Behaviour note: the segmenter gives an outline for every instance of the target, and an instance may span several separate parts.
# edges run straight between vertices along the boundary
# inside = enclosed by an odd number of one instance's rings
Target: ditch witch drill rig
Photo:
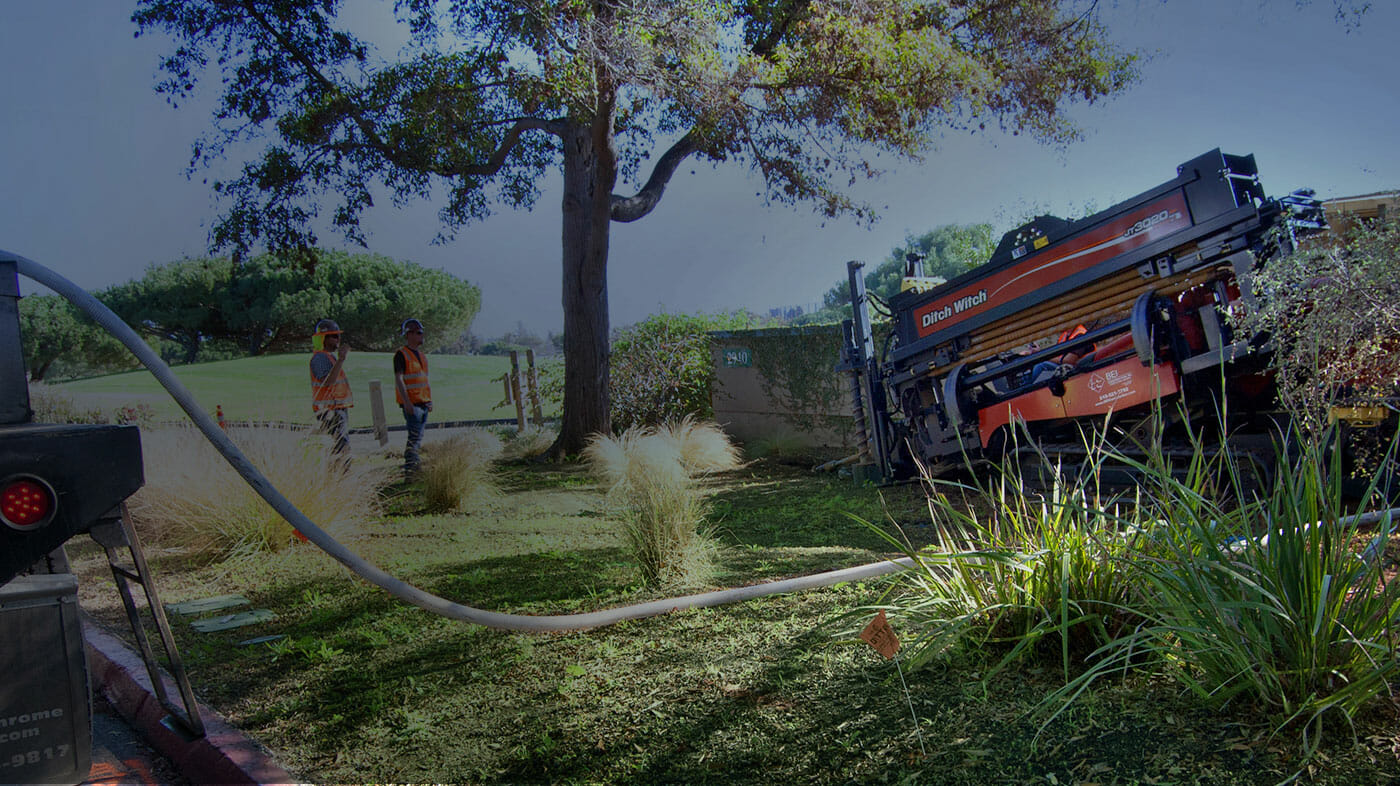
[[[1215,149],[1180,165],[1176,178],[1093,215],[1074,221],[1044,215],[1004,235],[989,262],[933,288],[912,287],[890,298],[891,333],[876,356],[860,261],[847,264],[855,320],[847,322],[842,370],[851,374],[856,420],[876,473],[885,480],[913,475],[920,463],[934,473],[981,458],[999,460],[1022,423],[1041,450],[1084,451],[1080,427],[1111,422],[1124,431],[1149,428],[1157,435],[1185,416],[1197,424],[1225,411],[1242,420],[1219,426],[1268,434],[1261,411],[1272,406],[1271,386],[1258,347],[1233,335],[1225,315],[1250,297],[1249,274],[1276,246],[1268,230],[1282,225],[1288,244],[1296,231],[1323,229],[1320,203],[1306,190],[1273,200],[1263,193],[1253,156],[1227,155]],[[909,277],[921,277],[917,258],[910,259]]]

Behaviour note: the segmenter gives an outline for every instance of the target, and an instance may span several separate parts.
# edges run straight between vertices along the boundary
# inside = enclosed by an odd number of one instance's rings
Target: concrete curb
[[[300,783],[277,764],[264,748],[233,727],[219,714],[202,703],[198,707],[207,733],[204,738],[189,741],[161,723],[166,713],[153,691],[145,665],[139,654],[117,638],[85,618],[83,624],[90,669],[94,683],[113,706],[144,738],[151,747],[170,759],[176,769],[193,783],[213,785],[265,786]],[[178,689],[170,678],[162,674],[168,696],[179,697]]]

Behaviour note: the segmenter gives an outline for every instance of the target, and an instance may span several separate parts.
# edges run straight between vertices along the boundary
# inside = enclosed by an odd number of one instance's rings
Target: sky
[[[1081,140],[1058,148],[997,132],[947,136],[920,162],[878,159],[887,174],[853,192],[875,206],[881,218],[870,227],[850,219],[824,219],[806,205],[766,204],[760,183],[740,166],[691,161],[680,169],[655,212],[636,223],[613,225],[609,269],[611,322],[620,327],[652,314],[810,306],[843,277],[849,258],[876,264],[907,237],[947,223],[991,222],[999,233],[1037,212],[1077,219],[1174,178],[1176,166],[1211,149],[1256,156],[1262,184],[1270,196],[1309,186],[1326,198],[1400,189],[1400,94],[1395,45],[1400,29],[1400,0],[1377,0],[1356,27],[1336,21],[1333,0],[1100,0],[1112,40],[1145,56],[1139,81],[1114,99],[1069,113],[1085,132]],[[131,3],[118,0],[0,0],[0,248],[29,258],[92,290],[138,277],[149,264],[208,254],[209,231],[223,208],[208,183],[239,165],[234,159],[188,176],[191,144],[210,127],[217,80],[205,81],[202,98],[174,109],[154,91],[159,57],[171,44],[158,35],[135,38]],[[370,251],[450,272],[481,287],[484,304],[472,331],[488,339],[520,325],[540,335],[562,330],[559,179],[553,176],[532,212],[503,211],[459,231],[454,242],[436,246],[438,205],[422,201],[400,208],[384,199],[364,218]],[[322,246],[347,247],[337,236],[322,234]],[[24,279],[21,293],[44,291]]]

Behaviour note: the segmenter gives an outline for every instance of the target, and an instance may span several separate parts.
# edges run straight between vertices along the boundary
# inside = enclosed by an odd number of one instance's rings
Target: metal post
[[[18,308],[19,292],[16,262],[12,259],[0,259],[0,425],[20,424],[30,422],[32,416],[22,349]]]
[[[853,312],[853,337],[865,389],[865,398],[867,405],[867,436],[870,453],[883,477],[888,478],[891,474],[889,463],[889,448],[887,444],[882,419],[885,414],[884,398],[867,305],[868,298],[862,271],[865,263],[852,259],[848,264],[848,282]]]

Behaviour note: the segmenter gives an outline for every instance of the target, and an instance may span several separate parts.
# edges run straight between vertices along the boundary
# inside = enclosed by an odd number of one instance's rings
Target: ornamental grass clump
[[[618,507],[627,541],[640,566],[645,585],[664,588],[701,587],[712,573],[717,546],[705,524],[706,504],[695,478],[701,467],[714,467],[716,461],[737,464],[737,454],[730,445],[728,452],[714,446],[700,447],[717,436],[727,442],[721,431],[686,422],[662,429],[631,428],[616,436],[594,435],[583,454],[595,475],[608,487],[608,498]]]
[[[496,436],[482,429],[470,429],[464,433],[425,445],[420,473],[426,511],[436,513],[459,511],[472,502],[493,498],[499,494],[492,475],[493,462],[502,454],[502,443]]]
[[[1026,480],[1015,465],[994,469],[992,481],[982,486],[927,478],[934,544],[917,552],[879,528],[872,527],[913,560],[913,568],[901,574],[887,597],[906,627],[919,631],[908,660],[915,667],[958,653],[993,652],[999,656],[987,677],[1019,660],[1052,656],[1060,661],[1066,680],[1085,656],[1136,624],[1139,587],[1128,558],[1142,548],[1144,532],[1128,514],[1133,510],[1132,497],[1103,498],[1096,490],[1100,464],[1090,464],[1072,477],[1053,472],[1044,491],[1028,491]],[[986,499],[990,506],[968,506],[963,500],[969,496]]]
[[[687,415],[680,420],[661,425],[655,431],[656,437],[674,443],[680,462],[692,477],[711,473],[731,471],[740,467],[742,463],[738,449],[718,425],[712,422],[699,422]]]
[[[506,461],[519,461],[543,456],[553,445],[558,435],[557,430],[537,425],[531,425],[522,430],[509,429],[502,436],[503,447],[500,458]]]
[[[1222,460],[1221,469],[1243,493],[1228,509],[1206,501],[1195,483],[1158,477],[1161,487],[1154,493],[1163,524],[1154,535],[1155,548],[1135,563],[1147,589],[1149,618],[1139,629],[1105,647],[1097,666],[1078,681],[1083,686],[1102,674],[1116,672],[1149,654],[1154,667],[1213,707],[1233,702],[1261,710],[1274,720],[1276,733],[1296,729],[1309,756],[1315,751],[1328,716],[1348,721],[1378,697],[1387,695],[1398,675],[1396,615],[1400,613],[1400,583],[1386,577],[1381,558],[1394,526],[1388,514],[1371,521],[1348,513],[1342,492],[1345,476],[1338,455],[1313,442],[1294,440],[1300,448],[1295,458],[1279,457],[1272,487],[1258,494],[1238,479],[1240,464]]]
[[[162,546],[180,548],[197,557],[210,560],[249,557],[279,550],[295,542],[294,528],[259,497],[202,435],[191,427],[147,430],[142,435],[146,484],[129,501],[130,514],[145,538]],[[229,436],[255,466],[301,511],[338,540],[354,536],[378,517],[381,490],[389,480],[387,472],[364,461],[353,461],[349,466],[331,459],[328,440],[302,431],[273,426],[233,429]]]

